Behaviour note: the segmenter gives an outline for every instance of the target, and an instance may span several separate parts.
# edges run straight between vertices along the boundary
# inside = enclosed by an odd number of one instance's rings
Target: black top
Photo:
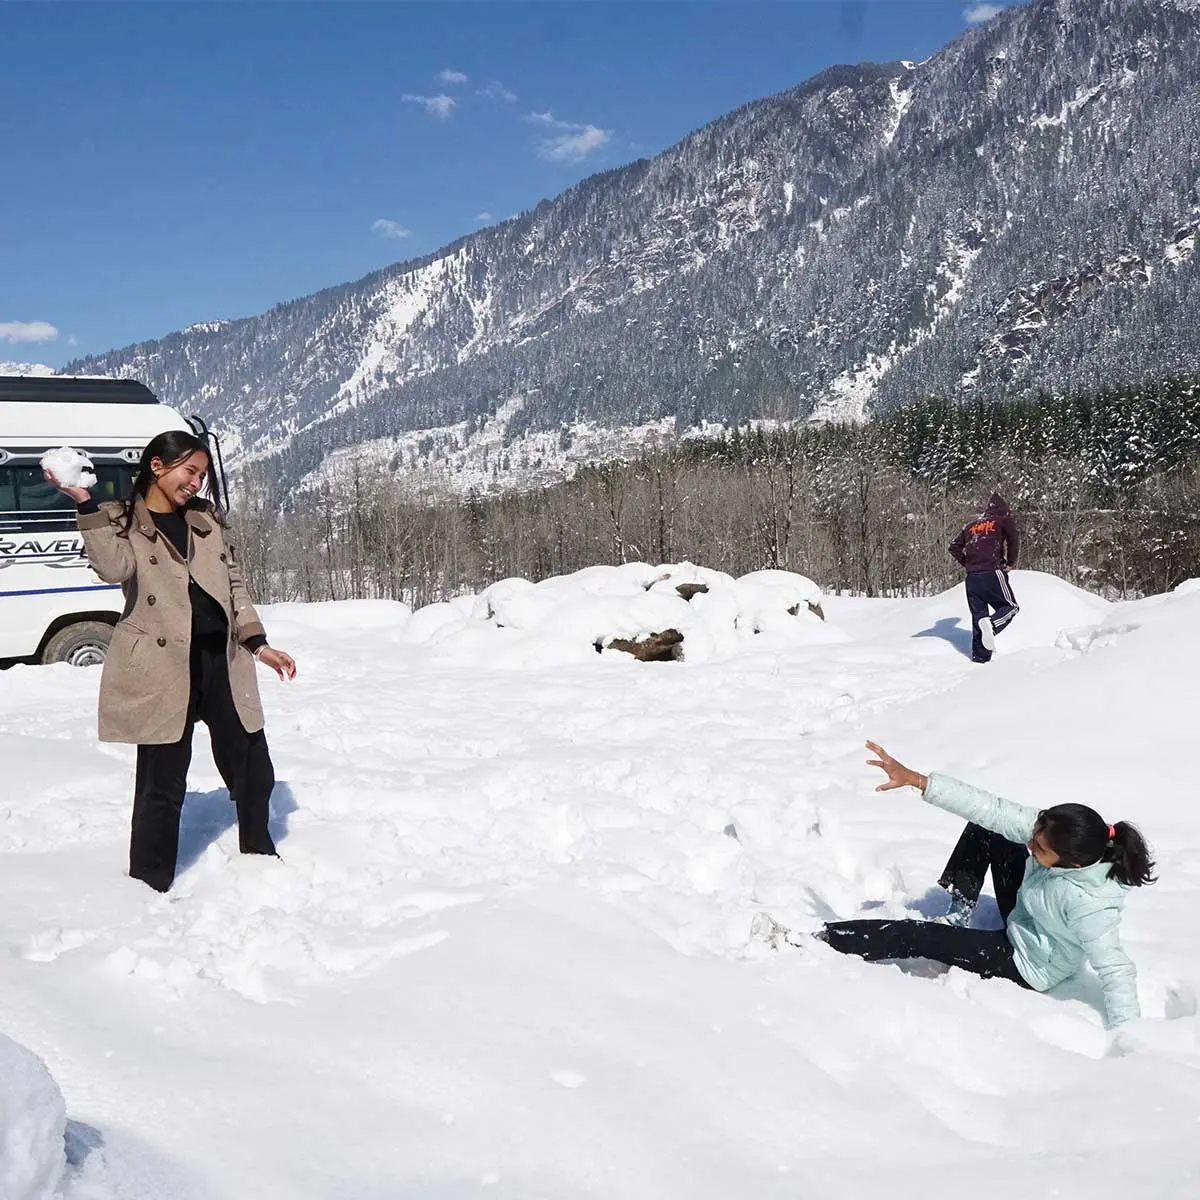
[[[192,612],[192,642],[224,642],[228,635],[228,625],[224,610],[218,601],[190,578],[189,583],[189,596]],[[154,511],[150,514],[159,532],[168,539],[185,562],[189,561],[189,528],[183,515],[177,510],[164,513]]]
[[[193,580],[189,578],[189,596],[192,612],[192,643],[223,644],[228,636],[228,624],[222,605]],[[185,518],[179,509],[164,513],[150,512],[157,529],[174,547],[185,562],[189,560],[189,528]],[[267,644],[267,638],[260,634],[245,639],[243,644],[252,652]],[[85,515],[99,511],[98,502],[92,497],[78,505],[78,512]]]

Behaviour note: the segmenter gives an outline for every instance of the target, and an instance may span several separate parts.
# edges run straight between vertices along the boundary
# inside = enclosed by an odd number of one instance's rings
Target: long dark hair
[[[1148,846],[1137,828],[1128,822],[1118,822],[1110,827],[1096,811],[1086,805],[1066,803],[1043,810],[1039,815],[1035,829],[1044,835],[1049,846],[1059,857],[1059,865],[1065,867],[1084,867],[1100,862],[1112,863],[1108,876],[1128,886],[1141,886],[1155,882],[1154,865]]]
[[[208,466],[205,477],[209,498],[193,497],[185,507],[192,509],[202,509],[211,513],[219,523],[224,524],[225,514],[220,505],[221,493],[212,450],[206,439],[184,430],[169,430],[154,437],[143,450],[133,486],[134,496],[144,500],[155,478],[151,465],[153,459],[158,458],[169,469],[188,459],[198,452],[202,452],[207,456]],[[124,525],[119,533],[127,537],[134,521],[134,500],[127,502]]]

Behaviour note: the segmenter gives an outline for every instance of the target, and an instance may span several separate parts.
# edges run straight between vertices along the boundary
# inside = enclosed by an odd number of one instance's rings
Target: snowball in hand
[[[97,478],[93,470],[93,464],[86,454],[76,449],[66,446],[48,450],[40,460],[43,470],[49,473],[60,486],[90,489],[97,484]]]

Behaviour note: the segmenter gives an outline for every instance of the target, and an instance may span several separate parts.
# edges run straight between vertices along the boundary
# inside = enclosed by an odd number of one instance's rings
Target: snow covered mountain
[[[4,361],[0,361],[0,375],[11,376],[50,376],[55,373],[53,369],[45,364]]]
[[[1190,0],[1034,0],[969,31],[926,62],[832,67],[792,90],[752,103],[699,130],[659,156],[589,178],[554,200],[438,251],[245,319],[207,322],[166,337],[72,364],[69,370],[137,375],[172,402],[233,430],[236,456],[264,459],[269,477],[288,484],[309,477],[335,451],[368,443],[375,458],[399,470],[439,463],[476,484],[527,477],[571,458],[603,455],[653,429],[664,437],[711,420],[850,418],[928,394],[995,398],[1200,369],[1200,252],[1200,8]]]

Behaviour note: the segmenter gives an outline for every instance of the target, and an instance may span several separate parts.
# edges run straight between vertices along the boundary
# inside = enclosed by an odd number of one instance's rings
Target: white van
[[[190,424],[140,382],[105,378],[0,376],[0,659],[90,665],[102,662],[123,604],[120,588],[103,582],[90,568],[76,524],[74,503],[45,482],[39,460],[47,449],[65,445],[84,450],[94,462],[98,483],[91,493],[100,501],[129,498],[143,447],[156,435],[170,429],[190,430]]]

